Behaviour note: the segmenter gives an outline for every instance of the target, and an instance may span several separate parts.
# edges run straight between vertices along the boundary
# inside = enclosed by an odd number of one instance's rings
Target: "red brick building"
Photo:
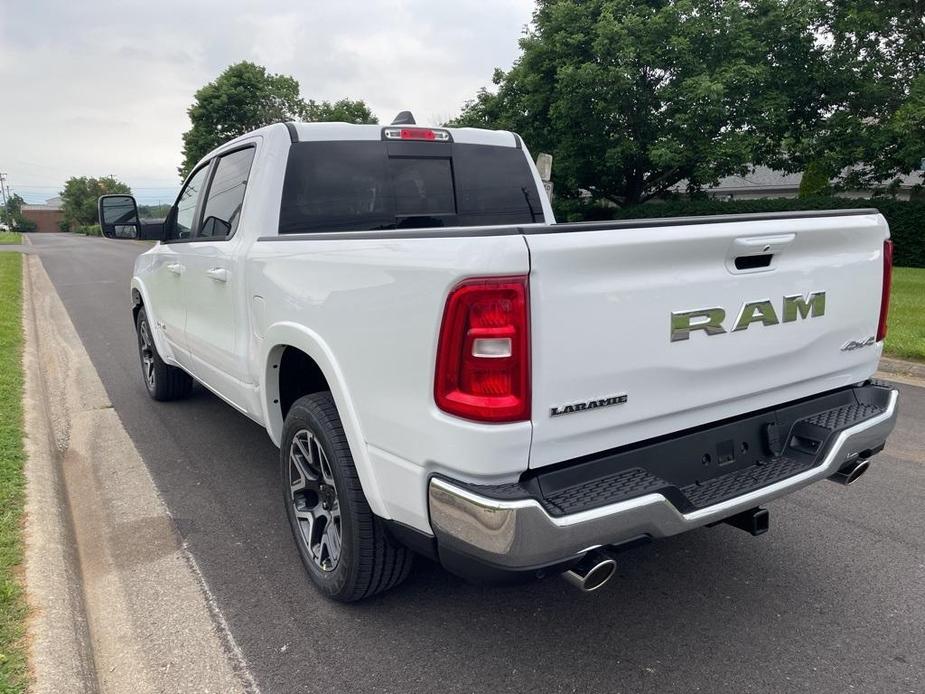
[[[61,201],[60,196],[47,200],[45,204],[33,205],[26,204],[22,205],[21,211],[24,218],[36,223],[36,233],[61,232],[60,224],[64,221],[64,215],[61,205]]]

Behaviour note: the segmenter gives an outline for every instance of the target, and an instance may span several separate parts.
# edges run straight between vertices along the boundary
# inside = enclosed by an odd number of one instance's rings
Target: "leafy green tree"
[[[684,180],[692,193],[728,174],[741,173],[775,149],[775,124],[789,123],[791,100],[787,82],[794,74],[781,66],[813,66],[819,58],[811,23],[800,9],[776,0],[585,0],[539,0],[530,31],[519,41],[523,53],[509,72],[494,72],[495,91],[482,90],[453,124],[509,128],[522,134],[531,148],[554,153],[557,191],[589,190],[593,196],[622,205],[644,202]]]
[[[785,128],[784,145],[772,163],[785,170],[796,171],[806,167],[810,162],[819,162],[835,174],[841,188],[867,188],[915,170],[925,156],[925,7],[920,0],[815,0],[809,2],[814,18],[814,30],[823,45],[822,69],[808,76],[816,83],[818,97],[811,126],[796,130]]]
[[[131,187],[111,176],[98,178],[74,177],[67,180],[63,189],[60,193],[65,220],[71,228],[84,225],[96,224],[98,215],[97,206],[98,198],[103,195],[120,193],[131,194]]]
[[[0,221],[15,230],[25,232],[32,232],[37,228],[37,224],[31,220],[25,218],[22,212],[22,207],[25,203],[24,199],[19,195],[14,193],[6,199],[6,203],[0,210]]]
[[[26,203],[21,196],[14,193],[6,199],[5,205],[0,210],[0,222],[2,222],[11,228],[18,228],[23,220],[21,211],[22,205]]]
[[[183,163],[178,172],[184,179],[195,164],[211,150],[227,141],[257,128],[274,123],[298,119],[305,107],[299,93],[299,83],[292,76],[271,74],[264,67],[245,61],[230,66],[217,78],[196,91],[194,104],[187,110],[193,127],[183,134]]]
[[[354,101],[349,99],[342,99],[332,103],[324,101],[318,102],[311,100],[307,101],[302,116],[306,122],[343,122],[357,124],[373,124],[378,123],[378,119],[373,115],[369,107],[361,100]]]
[[[193,126],[183,134],[183,163],[179,168],[180,178],[185,178],[196,163],[211,150],[227,141],[258,128],[278,122],[306,120],[341,120],[354,123],[376,122],[369,109],[362,101],[341,100],[334,103],[304,101],[300,95],[299,82],[291,76],[269,73],[265,67],[244,61],[230,66],[217,78],[197,91],[194,103],[187,111]]]

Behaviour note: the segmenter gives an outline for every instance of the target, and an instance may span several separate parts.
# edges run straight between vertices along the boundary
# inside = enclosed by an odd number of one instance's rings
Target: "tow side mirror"
[[[98,201],[98,215],[102,235],[107,238],[116,239],[164,240],[164,221],[141,221],[138,215],[136,201],[131,195],[113,194],[101,196]]]
[[[141,239],[141,224],[139,218],[135,199],[128,195],[105,195],[98,198],[98,214],[101,233],[104,237],[114,239]]]

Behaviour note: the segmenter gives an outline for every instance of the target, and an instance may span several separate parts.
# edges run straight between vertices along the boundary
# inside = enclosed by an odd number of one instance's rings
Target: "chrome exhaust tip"
[[[616,569],[616,562],[612,559],[599,552],[589,552],[576,566],[562,574],[565,580],[583,592],[591,592],[603,587],[613,576]]]
[[[828,479],[841,484],[847,486],[852,484],[860,478],[868,469],[870,464],[868,459],[852,461],[841,468],[833,475]]]

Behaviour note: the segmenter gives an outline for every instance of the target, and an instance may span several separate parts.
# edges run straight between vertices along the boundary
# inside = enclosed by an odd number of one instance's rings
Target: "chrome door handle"
[[[206,274],[211,278],[216,281],[221,282],[227,282],[228,276],[228,271],[223,268],[214,267],[207,270]]]
[[[171,263],[166,266],[169,271],[176,275],[181,275],[185,269],[183,265],[179,263]]]

